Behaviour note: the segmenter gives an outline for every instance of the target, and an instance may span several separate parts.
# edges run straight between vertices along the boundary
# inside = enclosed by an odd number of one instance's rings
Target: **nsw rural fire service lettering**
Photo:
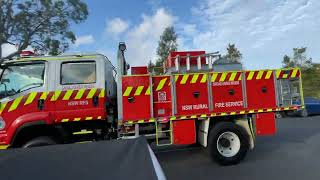
[[[243,105],[243,101],[236,101],[234,102],[221,102],[215,103],[215,107],[217,108],[226,107],[242,107]]]
[[[204,109],[208,109],[208,105],[206,104],[198,104],[196,105],[186,105],[182,106],[182,110],[195,110]]]

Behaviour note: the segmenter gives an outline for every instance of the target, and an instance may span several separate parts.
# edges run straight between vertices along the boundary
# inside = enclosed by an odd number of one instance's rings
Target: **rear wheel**
[[[57,142],[53,139],[51,137],[45,136],[41,136],[30,140],[23,145],[22,147],[25,148],[37,147],[41,146],[45,146],[57,144]]]
[[[223,165],[231,165],[239,163],[246,155],[249,148],[249,138],[245,130],[240,126],[236,124],[229,122],[221,122],[216,125],[210,130],[209,137],[209,152],[212,158],[220,164]]]

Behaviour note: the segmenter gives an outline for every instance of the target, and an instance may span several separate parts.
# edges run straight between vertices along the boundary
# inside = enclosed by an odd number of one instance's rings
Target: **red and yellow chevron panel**
[[[241,76],[242,72],[238,71],[240,72],[223,72],[211,73],[211,82],[225,82],[236,81],[240,81],[242,77]]]
[[[56,119],[55,122],[62,122],[60,123],[71,122],[83,121],[98,120],[104,120],[102,116],[98,116],[94,117],[92,116],[88,116],[83,118],[78,117],[74,118],[70,118]]]
[[[292,69],[282,69],[276,70],[276,75],[277,79],[282,79],[295,78],[300,77],[300,70],[299,68],[296,68]]]
[[[177,84],[185,85],[188,84],[205,83],[207,82],[207,74],[205,73],[198,73],[194,74],[179,74],[174,76],[175,78],[176,85]]]

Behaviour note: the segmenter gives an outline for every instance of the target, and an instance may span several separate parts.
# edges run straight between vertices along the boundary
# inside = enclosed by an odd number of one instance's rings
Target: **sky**
[[[122,41],[127,43],[126,58],[131,66],[146,65],[149,60],[156,61],[156,50],[160,36],[166,27],[173,25],[178,35],[178,50],[184,51],[191,50],[204,50],[208,52],[220,51],[224,55],[228,43],[234,43],[243,55],[242,61],[246,69],[254,69],[277,68],[281,67],[281,62],[284,55],[293,56],[292,48],[307,46],[307,56],[312,58],[313,62],[320,63],[320,0],[182,0],[117,0],[99,1],[85,0],[89,9],[89,17],[84,23],[72,25],[71,29],[75,32],[77,40],[68,51],[73,52],[98,52],[106,55],[116,66],[116,56],[118,43]],[[6,47],[6,51],[13,47]]]

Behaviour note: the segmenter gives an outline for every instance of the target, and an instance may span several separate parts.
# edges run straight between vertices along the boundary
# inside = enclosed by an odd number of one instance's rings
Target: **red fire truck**
[[[126,48],[125,43],[120,43],[118,53],[118,62],[117,70],[105,56],[97,54],[79,54],[75,55],[31,57],[5,62],[1,66],[2,71],[0,89],[0,145],[1,149],[20,147],[28,147],[85,141],[134,138],[140,136],[144,136],[158,146],[199,144],[208,148],[210,155],[218,162],[224,165],[239,163],[245,156],[248,150],[253,148],[256,135],[271,135],[276,132],[275,119],[275,113],[279,111],[291,111],[303,108],[303,104],[298,106],[291,103],[297,99],[303,99],[300,69],[252,70],[254,71],[242,70],[241,64],[220,64],[218,53],[208,53],[200,51],[171,52],[164,65],[164,71],[162,75],[155,75],[148,72],[146,67],[131,67],[131,75],[128,76],[129,66],[126,62],[124,55]]]

